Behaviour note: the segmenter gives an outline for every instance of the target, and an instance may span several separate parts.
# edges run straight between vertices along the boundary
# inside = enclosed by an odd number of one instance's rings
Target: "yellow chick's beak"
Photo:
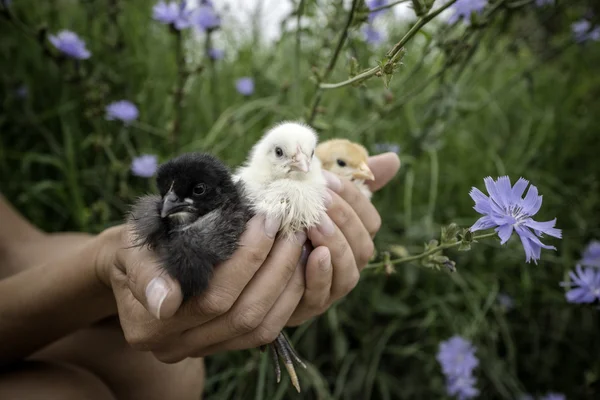
[[[309,172],[310,168],[310,162],[307,156],[306,156],[299,148],[293,157],[290,166],[293,170],[300,171],[304,173],[305,173]]]
[[[358,167],[352,174],[353,179],[374,180],[374,177],[375,178],[372,172],[368,166],[365,162],[362,162]]]

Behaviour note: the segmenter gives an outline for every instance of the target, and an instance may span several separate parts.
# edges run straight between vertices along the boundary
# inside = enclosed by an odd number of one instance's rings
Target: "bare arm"
[[[110,289],[98,279],[96,268],[99,251],[98,240],[89,240],[85,244],[71,248],[66,247],[64,256],[16,274],[0,281],[0,367],[25,358],[42,347],[73,331],[89,325],[98,320],[116,313],[116,306]]]
[[[112,295],[109,288],[98,280],[96,269],[100,237],[76,236],[59,241],[43,233],[22,216],[0,194],[0,279],[0,367],[24,358],[49,343],[73,331],[116,312]],[[15,252],[30,252],[27,256],[14,257]]]

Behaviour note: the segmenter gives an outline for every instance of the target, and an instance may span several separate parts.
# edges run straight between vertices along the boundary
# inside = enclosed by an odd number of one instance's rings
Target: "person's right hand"
[[[260,215],[250,220],[240,242],[239,248],[229,260],[215,267],[214,274],[206,291],[182,304],[182,295],[179,284],[160,269],[156,255],[145,247],[132,247],[129,233],[126,224],[109,229],[101,234],[103,243],[98,270],[102,280],[113,289],[121,325],[127,342],[136,349],[153,352],[158,359],[166,363],[177,362],[188,357],[201,357],[221,351],[252,348],[271,343],[284,327],[297,306],[304,292],[304,266],[306,255],[301,256],[302,246],[306,240],[306,233],[298,233],[295,240],[274,239],[280,221],[267,221]]]

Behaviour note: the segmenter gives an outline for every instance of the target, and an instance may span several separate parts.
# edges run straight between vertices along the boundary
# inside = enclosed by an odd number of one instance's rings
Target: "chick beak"
[[[298,148],[295,154],[292,158],[292,162],[290,165],[293,170],[301,171],[301,172],[305,173],[309,172],[310,168],[310,161],[306,155],[302,152],[300,148]]]
[[[165,195],[161,212],[161,218],[164,218],[168,216],[183,210],[189,206],[189,204],[185,202],[179,200],[178,196],[172,191],[170,191]]]
[[[358,167],[352,174],[352,177],[355,179],[370,180],[374,180],[374,176],[372,172],[365,162],[362,162]]]

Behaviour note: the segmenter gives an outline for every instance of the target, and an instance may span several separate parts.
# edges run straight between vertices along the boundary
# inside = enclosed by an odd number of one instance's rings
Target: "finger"
[[[351,206],[338,195],[331,190],[330,193],[332,200],[326,212],[331,218],[337,227],[339,228],[349,244],[360,272],[372,257],[374,250],[374,245],[371,236],[356,213]]]
[[[333,274],[330,298],[334,301],[345,295],[354,288],[359,278],[359,272],[352,252],[349,244],[340,230],[333,222],[329,216],[325,215],[322,222],[317,228],[311,228],[308,232],[308,236],[314,247],[324,246],[328,248],[331,254],[333,269]]]
[[[371,236],[374,236],[381,226],[381,219],[376,209],[368,198],[360,192],[360,189],[348,179],[339,177],[325,170],[322,172],[326,179],[329,188],[347,202],[360,219]]]
[[[235,303],[227,313],[214,318],[200,326],[191,329],[183,333],[177,341],[177,346],[169,348],[170,358],[175,360],[182,359],[199,350],[200,345],[203,348],[251,332],[259,326],[284,290],[295,270],[301,254],[302,247],[306,239],[306,234],[299,232],[296,237],[291,239],[278,238],[265,262],[245,288]]]
[[[189,317],[198,324],[196,319],[200,316],[211,318],[226,313],[232,306],[242,291],[268,256],[269,252],[273,246],[275,236],[281,222],[258,214],[248,222],[245,232],[241,236],[238,248],[229,260],[215,266],[213,276],[206,291],[187,302],[182,307],[182,315]]]
[[[116,264],[117,268],[126,276],[128,288],[136,299],[157,319],[167,318],[175,314],[182,302],[183,296],[178,282],[171,278],[160,265],[156,255],[146,247],[133,247],[133,237],[129,226],[124,225],[114,232],[115,239],[119,238]]]
[[[368,165],[376,178],[372,181],[367,182],[370,189],[373,192],[377,191],[387,184],[397,173],[401,164],[399,157],[396,153],[389,152],[370,157],[369,156]]]
[[[195,355],[198,357],[203,357],[217,352],[253,348],[272,343],[283,329],[292,314],[297,307],[305,291],[305,269],[301,263],[298,263],[292,276],[282,293],[264,318],[261,324],[253,331],[241,336],[214,345]]]
[[[304,293],[299,305],[286,325],[289,326],[296,326],[302,324],[306,320],[322,313],[329,303],[333,274],[333,270],[331,262],[331,253],[327,247],[322,246],[313,250],[310,254],[307,261],[305,274],[306,286]]]

